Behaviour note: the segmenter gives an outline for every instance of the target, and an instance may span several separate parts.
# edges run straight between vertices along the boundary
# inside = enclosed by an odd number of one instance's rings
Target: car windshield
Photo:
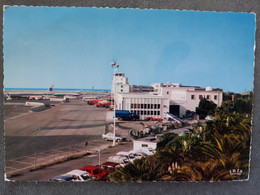
[[[89,174],[84,174],[80,176],[85,180],[89,180],[87,179],[91,178]]]

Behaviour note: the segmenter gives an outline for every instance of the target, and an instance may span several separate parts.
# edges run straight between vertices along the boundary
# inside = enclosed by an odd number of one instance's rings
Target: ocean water
[[[78,89],[62,88],[54,88],[53,91],[96,91],[100,92],[104,91],[109,92],[112,90],[108,89]],[[47,91],[50,89],[48,88],[4,88],[4,90],[10,90],[25,91]]]

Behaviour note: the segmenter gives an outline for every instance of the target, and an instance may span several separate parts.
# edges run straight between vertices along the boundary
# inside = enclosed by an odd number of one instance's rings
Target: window
[[[193,99],[195,99],[195,95],[191,95],[191,99],[195,100]]]
[[[157,105],[158,109],[160,109],[160,104]]]
[[[121,89],[121,92],[123,92],[123,89]]]
[[[148,147],[148,144],[142,144],[142,147]]]
[[[141,111],[141,115],[143,115],[143,111]]]
[[[140,111],[137,111],[138,116],[140,113]]]
[[[137,108],[137,104],[134,104],[134,108]]]
[[[153,104],[151,104],[151,109],[153,109]]]
[[[144,115],[146,115],[146,111],[144,111]]]
[[[150,109],[150,104],[149,105],[148,103],[147,108]]]
[[[123,88],[123,85],[121,85],[121,88]]]
[[[214,95],[214,100],[217,100],[217,95]]]
[[[146,109],[147,105],[148,104],[144,104],[144,108]]]
[[[157,115],[160,115],[160,111],[157,111]]]
[[[145,105],[141,104],[141,108],[145,107],[143,106]]]
[[[135,112],[134,110],[134,114],[137,114],[136,110]]]
[[[203,95],[199,95],[199,99],[203,99]]]
[[[147,111],[147,115],[150,115],[150,111]]]
[[[207,95],[207,99],[210,99],[210,95]]]
[[[140,108],[140,104],[137,104],[137,108]]]
[[[157,104],[154,104],[154,109],[158,108],[157,107]]]
[[[153,111],[151,111],[151,115],[153,115]]]
[[[167,94],[169,94],[169,91],[167,91]]]
[[[133,104],[131,104],[131,108],[135,107],[133,105]]]

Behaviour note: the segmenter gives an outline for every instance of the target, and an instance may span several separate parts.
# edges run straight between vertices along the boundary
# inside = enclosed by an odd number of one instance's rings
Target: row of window
[[[160,104],[131,104],[131,108],[137,108],[152,109],[160,109]]]
[[[203,99],[205,97],[207,99],[211,99],[211,96],[210,95],[202,96],[204,95],[199,95],[199,99]],[[195,95],[191,95],[191,99],[194,100],[195,99]],[[217,95],[214,95],[214,100],[217,100]]]
[[[135,113],[133,114],[142,115],[160,115],[160,111],[150,111],[148,110],[149,111],[143,110],[145,111],[141,110],[142,111],[136,110],[138,111],[134,110],[136,111],[131,110],[131,112]]]

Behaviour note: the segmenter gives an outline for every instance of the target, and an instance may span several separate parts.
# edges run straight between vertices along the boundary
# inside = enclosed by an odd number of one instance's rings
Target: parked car
[[[87,172],[95,179],[98,178],[96,179],[101,180],[108,174],[100,168],[96,166],[88,165],[90,166],[86,166],[79,169]]]
[[[58,182],[65,181],[74,181],[76,178],[74,176],[66,175],[58,175],[60,176],[56,176],[49,180],[50,181],[60,181]]]
[[[178,135],[180,136],[184,136],[184,135],[192,133],[192,130],[190,129],[185,129]]]
[[[144,153],[149,156],[155,154],[156,150],[155,152],[155,149],[148,147],[150,148],[143,148],[137,151],[143,152],[141,153]]]
[[[105,162],[99,167],[102,169],[108,174],[113,173],[116,169],[116,168],[120,167],[120,164],[119,163],[111,162]]]
[[[163,121],[163,118],[156,118],[150,117],[149,120],[152,121]]]
[[[205,118],[205,120],[213,120],[214,118],[215,117],[211,115],[207,115]]]
[[[106,134],[102,134],[102,138],[106,140],[107,141],[113,141],[114,139],[114,134],[112,133],[108,133]],[[116,142],[126,141],[126,138],[124,137],[120,137],[117,133],[115,137]]]
[[[98,102],[95,104],[97,108],[98,107],[107,107],[108,108],[111,104],[111,102],[104,100],[105,101]]]
[[[145,152],[133,150],[129,151],[129,153],[134,156],[134,159],[139,159],[143,157],[147,157],[148,156]]]
[[[115,155],[118,156],[120,156],[126,158],[131,162],[133,162],[133,161],[135,157],[136,156],[132,153],[121,151],[123,152],[119,152]]]
[[[89,105],[94,105],[99,102],[104,101],[103,99],[93,99],[95,100],[91,100],[87,102]]]
[[[74,177],[74,180],[72,181],[88,181],[93,180],[93,179],[90,174],[90,173],[87,172],[82,170],[74,170],[69,172],[65,174],[63,174],[69,176]]]
[[[120,164],[120,166],[124,166],[129,163],[129,158],[122,156],[114,155],[116,156],[110,156],[108,159],[108,161],[113,162]]]

